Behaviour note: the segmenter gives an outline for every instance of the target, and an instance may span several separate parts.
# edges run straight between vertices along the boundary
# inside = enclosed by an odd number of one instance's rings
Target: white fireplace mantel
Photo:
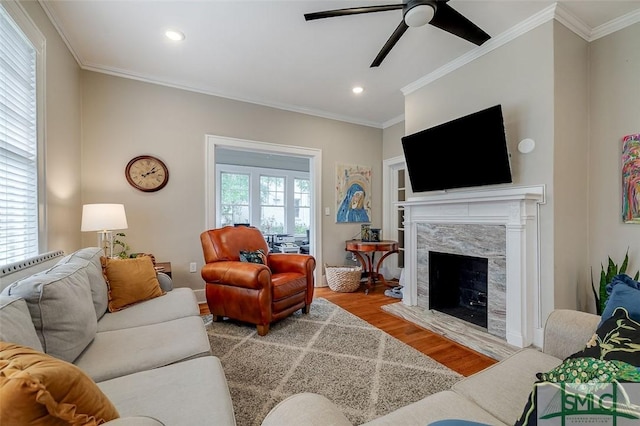
[[[405,259],[403,303],[412,306],[417,305],[417,251],[417,224],[422,223],[457,224],[481,224],[504,225],[506,229],[506,311],[505,337],[508,343],[520,347],[525,347],[534,344],[541,347],[542,342],[537,342],[540,331],[535,329],[540,316],[539,277],[539,224],[538,205],[545,203],[545,185],[515,187],[515,186],[475,190],[465,190],[446,192],[413,197],[397,204],[404,208],[405,250]]]

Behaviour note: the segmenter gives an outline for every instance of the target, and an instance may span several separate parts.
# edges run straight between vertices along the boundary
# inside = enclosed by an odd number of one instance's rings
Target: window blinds
[[[36,84],[36,51],[2,6],[0,6],[0,265],[18,261],[38,254],[38,216],[37,107]]]

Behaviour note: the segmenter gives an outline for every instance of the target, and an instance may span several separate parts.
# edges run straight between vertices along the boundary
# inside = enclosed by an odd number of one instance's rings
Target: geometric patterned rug
[[[364,423],[429,395],[449,388],[463,376],[323,298],[315,298],[308,315],[299,312],[271,325],[269,333],[262,337],[257,335],[255,326],[228,320],[221,322],[211,322],[211,315],[204,318],[213,354],[221,360],[230,389],[238,426],[259,426],[266,415],[278,402],[293,394],[306,391],[322,394],[337,404],[354,425]]]

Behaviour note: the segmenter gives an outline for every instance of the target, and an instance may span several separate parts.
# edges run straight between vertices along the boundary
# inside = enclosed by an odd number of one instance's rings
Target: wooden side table
[[[386,281],[383,275],[379,273],[379,269],[385,258],[394,253],[398,253],[398,249],[399,245],[397,241],[388,240],[378,241],[379,242],[356,240],[346,240],[345,245],[345,250],[354,253],[358,260],[362,266],[364,271],[367,276],[367,286],[365,293],[366,295],[378,279],[382,281],[385,286],[389,286]],[[373,267],[375,260],[375,252],[385,252],[375,264],[375,271]]]
[[[171,262],[156,262],[155,267],[157,272],[162,272],[172,278],[171,269]]]

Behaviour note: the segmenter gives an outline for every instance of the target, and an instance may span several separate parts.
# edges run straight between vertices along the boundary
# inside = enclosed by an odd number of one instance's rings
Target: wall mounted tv
[[[416,133],[403,137],[402,142],[407,169],[413,192],[421,192],[507,183],[511,183],[512,179],[501,105],[497,105],[486,109]]]

